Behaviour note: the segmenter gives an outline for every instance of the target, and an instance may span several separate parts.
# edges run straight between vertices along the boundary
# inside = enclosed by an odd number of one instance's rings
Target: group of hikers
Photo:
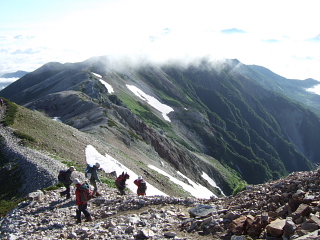
[[[85,175],[88,180],[93,187],[93,191],[91,191],[90,186],[87,182],[81,183],[77,177],[72,180],[71,174],[76,170],[74,166],[69,167],[67,170],[62,170],[59,172],[58,179],[61,183],[63,183],[66,189],[60,193],[60,197],[66,196],[66,199],[72,198],[71,197],[70,187],[73,182],[76,188],[75,194],[76,198],[76,204],[78,207],[76,210],[76,223],[81,223],[81,213],[85,214],[86,222],[92,221],[91,215],[87,208],[88,202],[91,198],[95,198],[102,195],[98,191],[97,182],[101,182],[98,174],[98,170],[101,170],[99,162],[93,165],[88,164],[87,168],[85,170]],[[126,185],[126,181],[130,178],[129,174],[123,172],[115,179],[115,184],[121,195],[126,195],[125,191]],[[146,182],[141,175],[133,182],[137,187],[137,195],[141,196],[146,195],[146,188],[147,190]]]

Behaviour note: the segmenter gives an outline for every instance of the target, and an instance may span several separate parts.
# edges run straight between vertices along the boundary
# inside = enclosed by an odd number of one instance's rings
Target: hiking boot
[[[76,223],[76,224],[80,224],[81,222],[81,220],[77,220]]]
[[[91,222],[93,220],[91,219],[93,218],[89,217],[84,221],[87,222]]]

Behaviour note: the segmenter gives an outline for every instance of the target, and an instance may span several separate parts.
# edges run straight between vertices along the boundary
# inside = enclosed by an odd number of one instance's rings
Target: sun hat
[[[71,171],[76,171],[75,167],[73,166],[72,166],[68,169]]]
[[[80,183],[79,179],[75,178],[74,180],[73,178],[73,182],[75,185],[80,184]]]

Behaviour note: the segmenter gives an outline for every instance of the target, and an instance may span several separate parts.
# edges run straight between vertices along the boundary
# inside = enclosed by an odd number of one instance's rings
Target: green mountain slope
[[[259,183],[278,178],[294,171],[309,170],[313,168],[313,163],[318,161],[319,151],[315,143],[320,140],[319,117],[304,105],[274,90],[281,86],[286,94],[290,90],[289,81],[258,67],[246,66],[234,60],[213,63],[205,59],[195,65],[185,66],[175,63],[164,65],[145,64],[139,67],[128,64],[114,63],[107,57],[100,57],[90,59],[81,63],[67,64],[49,63],[20,79],[0,92],[0,95],[31,109],[40,111],[49,117],[59,117],[63,122],[80,130],[93,134],[106,143],[113,144],[112,139],[120,139],[126,147],[134,146],[139,139],[154,149],[160,159],[168,163],[179,171],[197,181],[202,181],[200,172],[205,172],[214,179],[229,193],[235,186],[233,176],[239,175],[249,183]],[[135,86],[145,93],[174,109],[168,115],[171,121],[166,121],[159,110],[151,106],[149,102],[130,91],[128,85]],[[104,86],[103,81],[113,87],[112,92]],[[204,161],[199,155],[206,156]],[[268,85],[273,82],[272,88]]]

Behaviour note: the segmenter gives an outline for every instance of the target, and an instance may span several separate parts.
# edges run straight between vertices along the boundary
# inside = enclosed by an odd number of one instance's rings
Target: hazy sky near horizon
[[[32,71],[46,63],[56,61],[63,63],[83,61],[91,57],[100,55],[129,56],[133,59],[149,58],[155,61],[165,61],[170,58],[187,60],[202,56],[210,56],[214,59],[229,58],[235,58],[245,64],[253,64],[263,66],[278,74],[287,78],[300,79],[313,78],[320,81],[320,35],[318,7],[318,1],[314,0],[297,1],[253,0],[183,0],[79,0],[0,0],[0,74],[19,70]]]

